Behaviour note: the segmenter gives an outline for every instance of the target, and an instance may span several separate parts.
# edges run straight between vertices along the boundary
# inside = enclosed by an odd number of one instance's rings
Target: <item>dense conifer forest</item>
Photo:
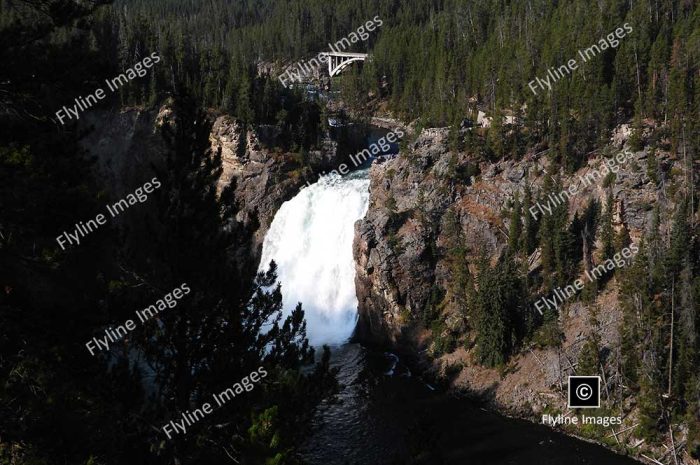
[[[230,114],[246,124],[277,127],[277,147],[294,152],[320,147],[324,136],[325,114],[320,102],[306,98],[302,88],[285,89],[277,78],[287,64],[314,55],[376,15],[385,23],[352,51],[372,53],[372,60],[351,69],[334,83],[357,114],[386,113],[421,127],[450,126],[453,151],[465,151],[481,162],[520,158],[546,149],[553,164],[542,192],[527,192],[506,207],[510,225],[507,255],[493,265],[484,257],[474,275],[468,269],[457,223],[443,252],[449,259],[455,288],[451,291],[475,322],[480,364],[499,367],[526,344],[553,345],[559,341],[555,312],[537,316],[527,309],[537,289],[567,285],[582,269],[584,241],[603,241],[602,259],[610,258],[630,241],[613,233],[611,208],[593,203],[570,223],[566,204],[536,221],[527,212],[534,203],[560,191],[559,169],[572,173],[608,139],[617,125],[630,123],[632,144],[651,148],[647,173],[660,183],[675,176],[656,164],[653,150],[663,150],[681,158],[690,173],[700,158],[700,7],[692,0],[509,1],[501,0],[210,0],[0,0],[0,464],[221,463],[234,456],[241,463],[293,464],[303,425],[319,400],[333,392],[336,383],[326,353],[312,370],[300,371],[315,355],[306,340],[303,304],[284,320],[274,266],[252,279],[240,275],[228,252],[240,231],[228,227],[237,209],[211,188],[221,171],[221,158],[210,151],[208,112]],[[697,178],[683,181],[672,223],[664,235],[660,217],[643,239],[633,266],[618,271],[624,312],[621,374],[627,391],[637,396],[642,414],[638,434],[653,443],[672,423],[683,421],[690,425],[690,451],[700,457],[700,360],[698,303],[700,299],[700,248],[697,218]],[[116,230],[66,253],[57,246],[54,236],[77,219],[90,217],[105,197],[78,142],[84,135],[75,124],[60,125],[53,115],[57,109],[155,52],[164,60],[145,77],[132,80],[104,103],[104,107],[156,109],[168,101],[178,116],[163,125],[168,160],[158,177],[164,186],[155,195],[157,215],[145,225],[158,241],[133,251]],[[184,280],[194,292],[152,330],[129,341],[130,347],[113,358],[91,357],[82,344],[98,328],[125,320],[130,310],[155,300]],[[269,368],[270,379],[231,408],[174,442],[164,442],[159,425],[261,366]],[[545,91],[534,94],[527,83],[562,64],[627,22],[633,32]],[[442,327],[435,308],[446,291],[438,288],[422,319],[438,335]],[[579,371],[594,373],[602,363],[593,337]],[[490,128],[463,134],[458,127],[476,120],[479,110],[493,117]],[[543,272],[533,279],[526,270],[527,257],[540,248]],[[583,291],[581,299],[592,299],[606,285],[604,280]],[[439,353],[454,350],[456,340],[440,340]],[[461,183],[477,172],[454,173]]]
[[[313,362],[313,351],[306,340],[303,311],[300,305],[289,318],[282,318],[281,297],[274,266],[251,281],[241,275],[227,253],[241,232],[224,226],[237,211],[214,194],[211,183],[221,171],[221,158],[211,152],[208,138],[212,125],[177,74],[172,88],[152,81],[141,90],[130,86],[110,105],[154,104],[167,94],[177,114],[177,121],[164,121],[163,130],[168,161],[157,174],[162,186],[154,195],[157,215],[146,218],[146,234],[155,242],[113,229],[64,252],[54,237],[78,219],[88,219],[107,199],[91,174],[91,161],[77,142],[84,135],[73,125],[59,126],[52,113],[75,96],[89,92],[122,69],[112,54],[122,49],[124,64],[134,56],[125,51],[133,44],[120,40],[118,23],[109,23],[111,6],[60,0],[23,2],[2,2],[0,13],[2,54],[0,173],[0,419],[0,463],[127,463],[219,462],[234,457],[247,463],[295,463],[293,449],[299,441],[300,427],[318,399],[332,391],[334,384],[324,356],[316,369],[300,375],[299,367]],[[98,328],[122,324],[136,310],[156,301],[184,281],[192,292],[176,306],[178,310],[157,316],[158,321],[106,356],[91,356],[84,346]],[[268,373],[266,383],[214,414],[202,427],[172,442],[165,441],[160,426],[242,379],[263,365]]]
[[[693,1],[644,1],[608,0],[595,3],[534,1],[523,2],[447,0],[418,0],[407,3],[394,0],[357,1],[351,4],[294,0],[191,3],[143,1],[119,3],[105,15],[105,40],[121,67],[127,67],[149,50],[158,50],[168,58],[155,83],[142,82],[123,101],[141,101],[166,88],[172,74],[195,89],[203,104],[227,110],[244,119],[269,122],[280,120],[277,74],[259,76],[256,65],[266,62],[287,62],[312,56],[377,14],[384,24],[354,51],[372,51],[373,59],[359,72],[352,73],[341,86],[353,99],[366,104],[367,94],[388,100],[390,110],[406,120],[420,118],[424,125],[459,125],[464,118],[474,118],[478,109],[513,117],[508,125],[500,124],[499,117],[489,139],[489,154],[494,157],[521,156],[527,149],[542,143],[555,149],[570,170],[621,122],[633,119],[638,134],[645,124],[664,122],[672,145],[676,148],[685,131],[687,139],[698,133],[698,11]],[[608,46],[548,92],[533,93],[527,85],[537,76],[545,76],[548,68],[560,66],[627,23],[632,30],[615,48]],[[285,107],[286,118],[294,119]]]

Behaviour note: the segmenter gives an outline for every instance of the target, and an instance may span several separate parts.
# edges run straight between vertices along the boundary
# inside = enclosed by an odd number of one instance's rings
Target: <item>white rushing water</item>
[[[330,175],[324,176],[316,183],[303,189],[293,199],[284,203],[276,214],[264,241],[260,269],[266,269],[272,259],[278,264],[278,278],[282,285],[282,289],[285,314],[289,314],[298,302],[302,302],[307,324],[307,335],[311,345],[338,344],[345,342],[351,335],[357,320],[357,300],[355,290],[355,272],[352,248],[355,221],[363,217],[367,211],[369,196],[369,182],[365,171],[359,171],[346,176]]]

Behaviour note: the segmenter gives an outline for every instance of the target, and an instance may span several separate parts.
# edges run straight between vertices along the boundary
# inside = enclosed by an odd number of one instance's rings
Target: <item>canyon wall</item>
[[[622,319],[616,277],[609,281],[593,302],[585,303],[574,297],[559,307],[559,326],[563,334],[561,344],[557,347],[525,343],[503,368],[486,368],[477,363],[473,340],[468,331],[475,324],[450,292],[452,279],[446,250],[454,232],[448,231],[448,216],[454,217],[465,240],[467,266],[473,276],[479,257],[487,257],[493,265],[507,250],[510,204],[517,191],[521,200],[527,184],[535,195],[541,191],[549,163],[546,153],[529,154],[519,161],[482,162],[478,165],[464,153],[452,153],[447,149],[448,129],[428,129],[422,131],[397,158],[371,167],[370,204],[366,217],[356,223],[354,249],[359,316],[356,338],[363,342],[383,345],[408,354],[423,354],[421,361],[429,373],[448,381],[452,388],[487,400],[498,409],[535,420],[544,411],[566,411],[566,375],[573,374],[584,343],[592,333],[599,338],[602,353],[610,354],[607,363],[616,363],[620,344],[618,329]],[[614,202],[613,227],[618,232],[626,231],[636,245],[653,221],[653,208],[659,204],[662,214],[661,234],[668,232],[670,212],[676,207],[671,200],[671,182],[656,184],[647,175],[648,150],[632,151],[627,144],[625,127],[621,127],[607,146],[594,154],[574,173],[560,175],[565,190],[575,183],[580,189],[569,199],[569,219],[581,214],[593,198],[605,209],[609,192]],[[457,336],[456,349],[434,355],[434,340],[443,334],[434,334],[420,318],[428,305],[437,305],[446,332]],[[616,175],[583,186],[581,178],[594,171],[602,172],[604,163],[619,154],[627,154]],[[678,173],[683,163],[660,151],[655,154],[662,173]],[[528,259],[529,274],[540,272],[540,250],[535,250]],[[599,264],[599,238],[593,248],[582,253],[595,265]],[[627,399],[625,413],[634,416],[634,399]],[[435,302],[436,289],[446,290]],[[539,293],[546,296],[552,290],[542,288]],[[624,421],[631,426],[632,416]]]
[[[286,151],[274,145],[274,128],[269,126],[251,127],[227,115],[210,114],[212,126],[210,137],[213,154],[220,150],[222,161],[222,172],[216,186],[217,192],[220,196],[226,187],[231,186],[233,195],[225,201],[234,203],[237,211],[235,224],[230,225],[237,233],[237,245],[231,254],[245,276],[251,276],[257,269],[264,237],[280,205],[298,193],[307,180],[314,180],[314,174],[335,165],[337,144],[327,137],[318,149],[309,151],[303,161],[297,153]],[[128,109],[123,111],[93,111],[85,116],[82,129],[87,133],[82,142],[89,158],[93,159],[96,176],[107,186],[106,199],[118,199],[152,177],[156,168],[163,168],[167,148],[159,130],[164,118],[171,116],[172,110],[166,105],[157,110]],[[118,224],[132,229],[142,228],[142,219],[148,212],[148,203]]]

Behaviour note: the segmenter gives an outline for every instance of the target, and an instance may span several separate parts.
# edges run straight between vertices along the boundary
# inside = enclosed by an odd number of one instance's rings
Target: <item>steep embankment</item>
[[[428,129],[423,131],[406,152],[390,162],[372,165],[370,206],[366,217],[356,225],[355,255],[357,263],[357,286],[360,299],[360,322],[358,330],[363,337],[380,341],[401,342],[401,336],[415,327],[405,318],[420,314],[427,302],[434,283],[446,289],[448,275],[440,252],[446,242],[444,217],[449,209],[456,214],[471,254],[466,258],[473,263],[482,251],[491,257],[498,257],[505,250],[508,233],[508,205],[517,191],[522,199],[526,183],[536,193],[542,186],[548,162],[544,153],[531,155],[518,162],[504,161],[492,164],[482,162],[478,176],[454,176],[454,172],[475,163],[465,153],[451,154],[447,148],[447,129]],[[648,224],[660,192],[646,175],[646,150],[628,155],[610,187],[603,178],[584,187],[579,180],[592,171],[603,172],[604,158],[599,155],[589,159],[587,165],[571,175],[562,175],[563,188],[568,189],[573,182],[581,186],[577,194],[570,198],[570,218],[584,209],[593,198],[605,205],[608,188],[614,193],[616,229],[625,228],[636,243]],[[673,164],[666,153],[657,153],[658,162],[670,170]],[[607,149],[611,156],[627,150],[619,143]],[[531,270],[537,266],[537,253],[531,259]]]
[[[217,184],[217,193],[221,194],[226,186],[233,186],[233,197],[226,200],[236,204],[236,225],[231,226],[237,230],[238,246],[232,252],[245,276],[255,272],[260,258],[262,242],[275,214],[283,202],[293,197],[312,174],[327,169],[335,164],[336,144],[327,138],[320,149],[310,151],[302,161],[296,153],[287,152],[274,145],[274,128],[246,126],[228,115],[211,115],[212,123],[210,139],[213,151],[221,150],[222,173]],[[82,143],[89,154],[95,158],[95,173],[107,188],[106,196],[111,200],[120,198],[153,176],[157,168],[162,167],[167,148],[160,132],[163,118],[172,112],[167,105],[157,110],[128,109],[120,112],[95,111],[85,117],[85,126],[91,128]],[[136,210],[120,226],[139,229],[142,217],[148,212],[149,204],[144,204],[143,209]]]
[[[522,198],[527,184],[535,194],[541,192],[549,163],[545,153],[531,154],[521,160],[480,164],[477,172],[475,162],[464,153],[452,154],[447,148],[447,129],[429,129],[422,132],[399,157],[384,164],[376,164],[371,168],[370,205],[366,217],[357,223],[354,250],[357,274],[356,281],[360,317],[356,334],[360,340],[389,344],[398,349],[435,355],[425,361],[435,373],[448,375],[453,387],[487,399],[500,410],[535,419],[541,412],[566,411],[566,376],[574,373],[584,341],[592,334],[598,336],[601,353],[608,354],[606,363],[617,363],[620,343],[618,329],[622,319],[618,294],[619,283],[613,278],[590,304],[585,304],[574,298],[560,306],[559,327],[563,333],[560,345],[547,347],[527,341],[502,369],[485,368],[476,362],[472,331],[475,325],[452,291],[455,278],[451,275],[447,247],[453,240],[455,219],[464,238],[469,271],[474,274],[479,257],[485,254],[494,264],[507,248],[510,204],[516,192]],[[575,174],[562,174],[561,181],[565,189],[576,183],[579,191],[569,199],[569,220],[582,213],[593,198],[605,207],[610,192],[614,203],[613,226],[618,233],[626,231],[634,244],[638,243],[652,220],[654,206],[659,204],[664,215],[674,208],[669,195],[650,180],[647,171],[647,150],[632,152],[626,144],[627,126],[618,129],[610,145],[591,157]],[[586,186],[580,179],[594,171],[605,173],[603,152],[610,156],[627,153],[616,176],[604,176]],[[430,305],[438,308],[444,334],[436,334],[427,328],[422,315]],[[663,173],[678,172],[680,162],[661,152],[656,152],[656,159]],[[449,334],[458,341],[455,351],[445,355],[435,350],[435,340]],[[634,426],[634,399],[626,399],[623,406],[615,405],[616,411],[625,416],[623,426]],[[599,237],[593,249],[581,251],[584,263],[599,264]],[[537,275],[541,269],[540,249],[530,255],[527,265],[530,275]],[[629,431],[615,440],[638,445]],[[599,438],[611,431],[602,428],[590,436]],[[549,294],[549,289],[541,288],[536,293]],[[436,293],[436,289],[446,290],[445,294]],[[570,433],[583,434],[574,428]]]

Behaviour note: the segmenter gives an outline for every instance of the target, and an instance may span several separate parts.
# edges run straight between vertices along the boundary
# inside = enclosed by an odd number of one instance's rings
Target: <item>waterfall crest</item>
[[[278,265],[278,278],[281,283],[285,314],[291,312],[298,302],[302,302],[307,323],[307,335],[311,345],[338,344],[345,342],[351,335],[357,320],[357,299],[355,291],[355,269],[352,251],[355,221],[363,217],[367,211],[369,198],[367,173],[364,169],[343,177],[333,174],[321,177],[318,182],[303,190],[279,209],[264,240],[260,269],[266,268],[273,259]]]

